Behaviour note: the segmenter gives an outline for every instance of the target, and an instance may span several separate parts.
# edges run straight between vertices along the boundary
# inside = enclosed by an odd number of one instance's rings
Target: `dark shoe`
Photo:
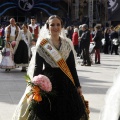
[[[85,66],[84,62],[83,64],[82,62],[81,66]]]
[[[85,64],[85,66],[91,66],[91,64]]]
[[[9,69],[5,69],[5,71],[9,72],[11,70]]]
[[[26,72],[26,70],[22,69],[21,72]]]
[[[96,62],[96,64],[102,64],[100,62]]]
[[[114,55],[120,55],[118,53]]]

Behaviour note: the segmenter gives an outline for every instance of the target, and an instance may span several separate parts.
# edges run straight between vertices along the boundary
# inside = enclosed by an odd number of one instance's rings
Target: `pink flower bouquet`
[[[33,76],[35,77],[31,80],[29,76],[27,74],[25,77],[26,81],[28,85],[29,87],[30,85],[30,89],[29,91],[26,95],[27,99],[27,103],[29,106],[28,110],[29,110],[28,120],[33,120],[30,118],[34,118],[33,117],[32,113],[34,113],[29,111],[31,111],[35,109],[36,109],[36,105],[40,105],[39,104],[43,99],[44,101],[43,97],[48,100],[50,107],[50,111],[51,109],[51,99],[49,98],[51,94],[52,95],[56,95],[56,94],[52,89],[52,85],[48,77],[44,75],[41,75],[41,74],[37,76]]]
[[[34,77],[32,80],[28,77],[30,76],[26,76],[25,78],[29,86],[30,84],[31,86],[31,91],[26,95],[28,98],[29,103],[32,99],[38,102],[42,101],[42,95],[43,95],[47,96],[47,92],[48,93],[52,91],[52,85],[48,77],[44,75],[43,75],[39,74],[41,75],[35,76]]]
[[[39,86],[41,90],[48,92],[50,92],[52,89],[52,85],[48,77],[47,77],[43,75],[37,75],[39,76],[35,76],[32,81],[33,83],[34,84]]]

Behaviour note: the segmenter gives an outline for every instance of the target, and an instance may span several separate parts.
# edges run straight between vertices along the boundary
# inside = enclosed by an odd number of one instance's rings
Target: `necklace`
[[[50,43],[57,49],[59,49],[61,45],[61,42],[60,37],[58,41],[59,42],[53,42],[50,38]]]

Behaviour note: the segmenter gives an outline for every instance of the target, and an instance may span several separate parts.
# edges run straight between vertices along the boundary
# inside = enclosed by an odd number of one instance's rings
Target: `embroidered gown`
[[[28,90],[27,89],[21,100],[17,108],[13,118],[12,120],[88,120],[86,113],[85,107],[81,98],[77,91],[77,87],[81,86],[80,85],[76,70],[75,65],[74,56],[69,43],[65,40],[61,39],[61,45],[59,50],[58,50],[61,54],[62,56],[65,60],[71,72],[75,82],[75,87],[72,82],[65,74],[56,64],[51,58],[43,49],[40,45],[37,49],[35,65],[34,76],[36,76],[40,74],[43,74],[47,76],[51,80],[52,86],[53,91],[55,91],[55,95],[51,96],[53,95],[49,96],[50,103],[47,98],[41,98],[44,99],[33,107],[35,108],[32,108],[25,114],[27,104],[26,101],[25,97]],[[43,70],[43,66],[44,64],[44,68]],[[29,119],[25,119],[29,117]],[[83,117],[84,115],[84,119]]]
[[[21,30],[18,36],[16,42],[17,40],[17,43],[14,49],[14,62],[18,65],[26,67],[28,66],[30,54],[30,43],[32,39],[32,35],[28,30],[26,34],[22,31],[24,30]]]
[[[36,65],[34,73],[34,76],[41,74],[43,74],[49,77],[52,83],[53,89],[55,92],[56,90],[56,95],[51,97],[50,96],[51,106],[51,111],[50,108],[49,100],[45,99],[37,105],[36,106],[32,112],[34,113],[34,115],[33,119],[36,115],[38,118],[38,120],[80,120],[81,117],[85,115],[85,107],[82,100],[78,94],[77,91],[77,87],[81,86],[80,85],[76,70],[75,65],[74,56],[72,51],[68,43],[64,40],[61,41],[61,46],[59,50],[59,51],[66,60],[66,62],[71,72],[75,82],[75,87],[69,78],[64,74],[62,70],[53,63],[49,63],[52,62],[48,55],[45,56],[45,54],[42,50],[43,53],[41,53],[40,46],[38,49],[36,55]],[[45,67],[44,71],[43,69],[43,63]],[[87,120],[87,118],[85,119]]]

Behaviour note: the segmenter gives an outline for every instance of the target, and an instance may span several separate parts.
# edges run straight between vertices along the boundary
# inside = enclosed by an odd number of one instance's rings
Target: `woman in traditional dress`
[[[26,67],[28,66],[30,55],[30,44],[32,39],[32,35],[28,29],[28,28],[27,24],[23,24],[22,27],[22,29],[19,34],[16,40],[16,45],[14,49],[14,62],[15,62],[17,66],[22,66],[22,70],[20,71],[25,72],[26,72]]]
[[[10,43],[8,42],[6,42],[6,45],[4,49],[3,47],[2,54],[2,60],[0,64],[0,67],[1,69],[5,69],[5,71],[10,71],[10,70],[15,68],[15,65],[13,59],[13,49]]]
[[[82,98],[81,85],[80,85],[77,73],[75,66],[74,54],[73,53],[73,48],[70,43],[67,38],[63,37],[60,36],[61,31],[62,29],[63,23],[60,17],[53,15],[54,16],[50,16],[46,23],[46,27],[43,28],[43,33],[41,33],[38,39],[37,44],[36,55],[33,56],[30,63],[28,71],[28,75],[32,78],[40,74],[46,75],[50,80],[52,84],[53,91],[55,91],[56,95],[52,96],[50,96],[49,101],[50,99],[50,104],[47,98],[45,98],[40,102],[34,106],[29,110],[27,108],[27,99],[26,94],[29,93],[30,88],[27,88],[17,108],[13,118],[12,120],[88,120],[88,116],[84,102]],[[51,107],[50,109],[50,105],[51,103]],[[42,28],[41,31],[42,32]]]

